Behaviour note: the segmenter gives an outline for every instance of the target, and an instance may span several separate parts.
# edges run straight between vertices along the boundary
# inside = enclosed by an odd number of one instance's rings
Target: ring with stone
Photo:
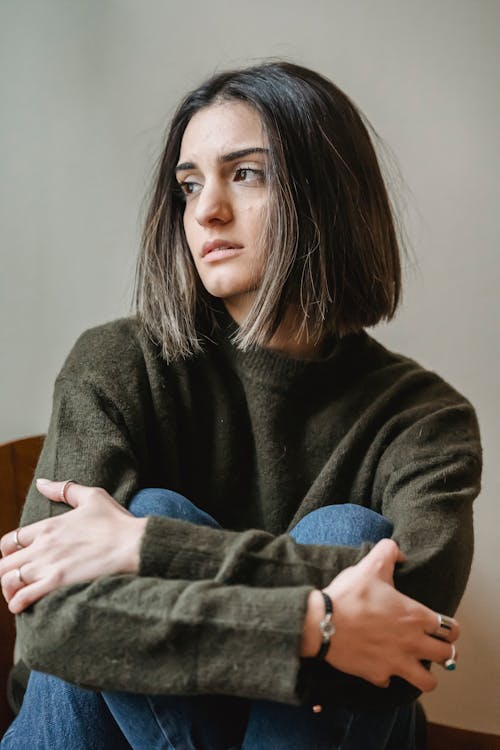
[[[456,662],[456,649],[454,644],[450,644],[451,646],[451,654],[449,658],[444,662],[443,667],[448,671],[454,671],[457,665]]]

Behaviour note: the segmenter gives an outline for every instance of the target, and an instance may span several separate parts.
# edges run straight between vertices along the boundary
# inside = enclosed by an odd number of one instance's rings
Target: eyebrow
[[[226,163],[241,159],[251,154],[260,153],[268,154],[270,149],[259,147],[250,147],[247,148],[230,152],[219,157],[219,162]],[[178,172],[196,168],[196,164],[193,162],[184,162],[177,165],[175,169],[176,174]]]

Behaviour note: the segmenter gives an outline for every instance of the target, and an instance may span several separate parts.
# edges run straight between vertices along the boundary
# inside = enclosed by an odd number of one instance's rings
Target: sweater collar
[[[288,389],[291,385],[308,384],[325,379],[335,378],[339,363],[343,362],[342,371],[345,375],[346,359],[359,360],[359,347],[367,338],[367,334],[363,332],[346,336],[341,338],[333,337],[324,356],[318,359],[302,359],[288,356],[271,348],[255,346],[244,352],[234,343],[234,337],[239,327],[224,308],[217,315],[220,327],[215,342],[241,379],[251,380],[280,389]]]

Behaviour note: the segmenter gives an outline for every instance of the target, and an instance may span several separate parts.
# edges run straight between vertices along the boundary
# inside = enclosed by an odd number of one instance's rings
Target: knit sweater
[[[471,404],[440,378],[402,355],[391,353],[364,332],[338,340],[324,360],[298,361],[262,347],[244,353],[231,343],[232,324],[226,321],[202,355],[168,365],[134,319],[123,319],[86,332],[78,341],[56,381],[52,419],[35,475],[60,480],[71,478],[83,484],[103,487],[124,506],[140,487],[164,487],[178,491],[220,521],[221,530],[150,516],[142,542],[139,575],[113,575],[55,590],[17,618],[19,650],[25,665],[87,687],[150,693],[192,694],[215,693],[296,703],[307,701],[365,706],[395,705],[414,698],[418,691],[395,677],[389,689],[380,689],[311,659],[300,659],[299,649],[308,596],[313,587],[325,587],[339,571],[358,562],[373,545],[366,543],[359,548],[296,544],[287,533],[305,514],[324,505],[351,502],[374,509],[394,523],[393,535],[408,559],[396,571],[397,588],[443,614],[455,611],[467,581],[473,548],[472,501],[479,491],[481,455],[477,423]],[[68,510],[65,506],[47,501],[32,485],[22,514],[22,525]]]

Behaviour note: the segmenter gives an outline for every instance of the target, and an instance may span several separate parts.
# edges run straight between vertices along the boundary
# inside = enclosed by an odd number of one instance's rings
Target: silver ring
[[[69,504],[66,497],[66,493],[67,489],[70,484],[75,483],[75,480],[70,479],[65,481],[61,489],[60,494],[60,500],[66,503],[67,504]]]
[[[27,584],[27,582],[22,575],[21,570],[21,568],[16,568],[20,584],[25,585]]]
[[[454,644],[450,644],[451,646],[452,651],[451,652],[451,656],[445,661],[443,665],[445,670],[450,671],[452,671],[456,669],[456,649]]]
[[[19,534],[20,530],[21,529],[17,528],[14,533],[14,542],[17,548],[19,549],[23,549],[25,545],[22,544],[19,539]]]
[[[446,616],[436,612],[437,620],[437,625],[436,629],[432,633],[433,636],[444,640],[448,640],[450,634],[453,628],[453,620]]]

